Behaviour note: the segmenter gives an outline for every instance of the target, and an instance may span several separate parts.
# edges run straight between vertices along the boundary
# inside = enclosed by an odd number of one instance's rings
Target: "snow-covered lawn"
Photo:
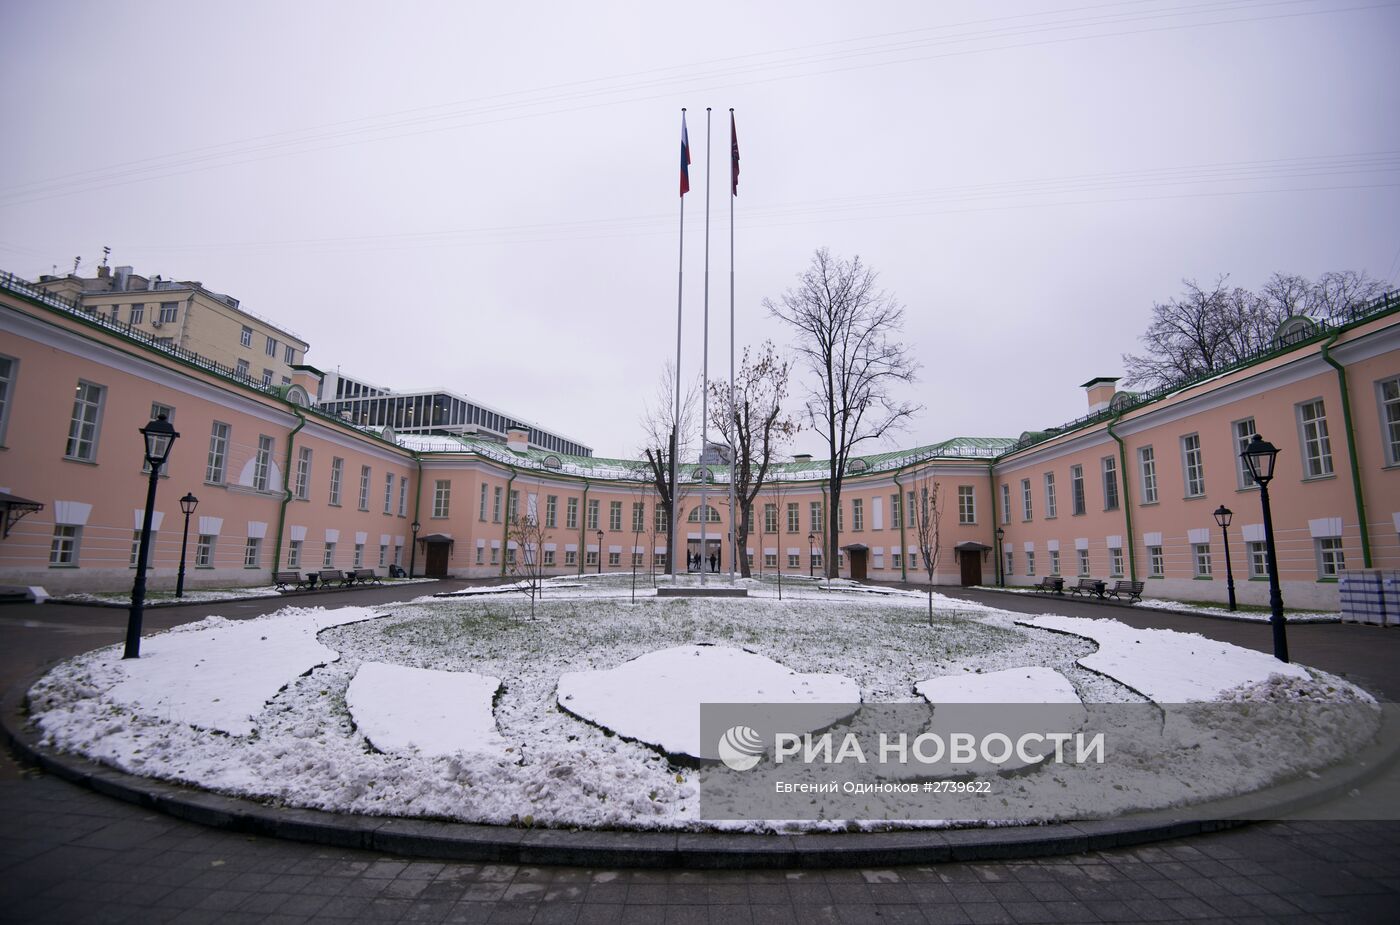
[[[550,582],[533,618],[524,594],[427,598],[365,610],[287,610],[237,623],[215,618],[144,640],[142,660],[124,663],[116,646],[63,663],[31,689],[30,710],[47,743],[130,771],[290,805],[363,813],[439,817],[470,821],[604,827],[766,829],[764,820],[715,824],[700,819],[696,770],[678,765],[640,739],[684,752],[690,742],[669,739],[683,703],[713,696],[732,702],[807,681],[824,695],[876,703],[923,703],[921,692],[945,701],[1012,698],[1023,702],[1146,703],[1146,696],[1183,692],[1155,686],[1145,665],[1192,674],[1203,697],[1267,700],[1281,683],[1293,699],[1367,699],[1341,680],[1269,663],[1234,672],[1238,657],[1216,642],[1222,659],[1204,659],[1200,636],[1126,641],[1097,625],[1057,631],[1019,623],[1020,615],[935,595],[932,625],[923,593],[866,594],[785,579],[781,602],[770,579],[746,581],[750,598],[655,598],[647,584],[630,604],[630,575]],[[1230,751],[1181,748],[1170,761],[1209,761],[1186,776],[1210,786],[1163,786],[1161,756],[1144,754],[1109,809],[1151,808],[1235,793],[1325,760],[1304,749],[1289,750],[1282,770],[1267,762],[1271,732],[1256,720],[1243,734],[1259,737],[1245,768],[1234,768]],[[1006,782],[1028,819],[1072,812],[1058,801],[1064,782],[1039,768]],[[714,669],[704,656],[684,656],[703,671],[681,672],[665,650],[724,652],[751,652],[775,673],[772,679]],[[629,705],[623,716],[586,721],[583,694]],[[673,673],[674,683],[652,680],[617,684],[646,665]],[[1337,740],[1352,748],[1366,730],[1345,729]],[[1105,664],[1093,663],[1098,645],[1084,635],[1103,639]],[[708,673],[715,694],[696,682]],[[1238,689],[1241,678],[1269,680]],[[795,827],[837,827],[830,821]]]
[[[1272,616],[1268,610],[1246,609],[1231,611],[1224,605],[1218,606],[1159,598],[1145,597],[1133,607],[1184,613],[1250,622],[1268,622]],[[1285,609],[1285,615],[1287,622],[1300,623],[1335,623],[1341,621],[1340,613],[1333,611],[1312,611]],[[1045,595],[1029,587],[992,587],[984,586],[979,589],[1005,593],[1020,594],[1055,599],[1055,595]],[[1067,591],[1065,599],[1082,600],[1093,600],[1080,597],[1068,597]]]

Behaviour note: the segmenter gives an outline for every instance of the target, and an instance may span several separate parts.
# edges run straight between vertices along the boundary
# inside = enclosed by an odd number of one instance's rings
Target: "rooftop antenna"
[[[111,252],[111,246],[103,246],[103,258],[101,266],[105,268],[108,266],[108,259]]]
[[[74,258],[73,270],[73,274],[76,275],[81,261],[81,256]]]

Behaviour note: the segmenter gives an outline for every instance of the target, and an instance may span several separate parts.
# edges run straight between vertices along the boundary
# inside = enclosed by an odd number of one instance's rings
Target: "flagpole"
[[[702,459],[708,447],[708,336],[710,216],[711,188],[711,108],[707,106],[706,167],[705,261],[704,277],[702,403],[702,430],[701,453]],[[708,520],[707,491],[709,480],[708,466],[703,466],[705,477],[701,479],[700,522],[701,585],[705,585],[706,577],[707,527]]]
[[[685,125],[686,108],[682,108],[682,147],[681,156],[682,184],[680,194],[679,256],[678,265],[677,340],[675,372],[675,407],[670,439],[670,467],[669,471],[670,509],[668,520],[669,535],[668,546],[669,550],[668,563],[673,585],[676,581],[677,524],[677,454],[680,441],[681,377],[681,353],[683,286],[684,223],[684,196],[688,189],[688,138]]]
[[[730,307],[729,396],[730,406],[728,410],[733,437],[731,441],[729,482],[730,540],[730,582],[734,581],[738,549],[737,544],[737,527],[740,514],[736,505],[735,473],[738,436],[734,412],[736,399],[735,392],[735,289],[734,252],[734,201],[737,195],[737,177],[735,173],[737,149],[737,137],[734,118],[734,110],[730,107],[731,121],[731,185],[730,210]]]

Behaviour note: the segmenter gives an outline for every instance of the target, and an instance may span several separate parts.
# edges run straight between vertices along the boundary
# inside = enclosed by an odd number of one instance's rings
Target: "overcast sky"
[[[714,107],[710,250],[711,377],[728,375],[728,108],[736,109],[743,166],[735,214],[738,344],[790,338],[760,305],[791,286],[817,246],[867,261],[908,310],[903,338],[923,364],[913,395],[926,409],[895,442],[906,447],[959,435],[1009,436],[1063,422],[1087,410],[1080,382],[1122,372],[1121,353],[1136,350],[1153,302],[1178,294],[1183,276],[1256,287],[1275,269],[1310,276],[1345,268],[1400,282],[1400,4],[1375,0],[1166,0],[1159,2],[879,3],[826,2],[661,4],[0,2],[0,267],[23,275],[95,269],[107,244],[113,265],[206,284],[311,341],[310,363],[399,389],[446,387],[590,444],[601,455],[634,455],[642,442],[637,420],[675,343],[680,107],[689,107],[693,191],[685,199],[684,373],[701,369],[707,106]],[[807,432],[793,449],[825,455],[823,443]]]

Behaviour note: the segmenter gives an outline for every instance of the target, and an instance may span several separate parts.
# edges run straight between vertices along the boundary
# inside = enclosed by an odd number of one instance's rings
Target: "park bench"
[[[297,571],[283,571],[274,573],[273,577],[275,589],[280,592],[285,592],[291,587],[296,590],[300,590],[308,585],[308,580]]]
[[[334,583],[340,587],[344,587],[353,582],[352,579],[347,578],[346,574],[336,569],[323,569],[317,573],[317,580],[321,588],[329,588]]]
[[[349,583],[362,585],[369,584],[382,584],[382,581],[372,568],[362,568],[346,573],[346,578]]]
[[[1120,595],[1127,595],[1129,604],[1139,602],[1146,583],[1139,581],[1118,580],[1113,587],[1105,592],[1105,596],[1121,600]]]
[[[1038,593],[1052,593],[1062,595],[1064,586],[1064,579],[1059,577],[1046,576],[1037,584],[1032,586],[1032,590]]]
[[[1104,582],[1090,578],[1080,578],[1076,586],[1071,588],[1070,592],[1072,596],[1087,595],[1097,597],[1102,597],[1104,592]]]

